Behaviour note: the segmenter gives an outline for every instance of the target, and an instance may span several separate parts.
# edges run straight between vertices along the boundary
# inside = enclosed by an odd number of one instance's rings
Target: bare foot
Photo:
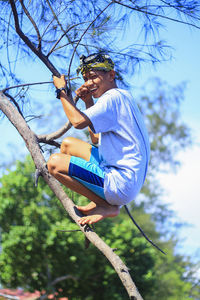
[[[88,205],[84,206],[76,206],[78,210],[80,210],[83,214],[87,215],[88,214],[95,208],[96,208],[97,205],[95,205],[97,204],[91,201]]]
[[[118,215],[119,213],[119,208],[118,206],[114,206],[110,205],[106,207],[97,206],[92,210],[91,211],[90,215],[88,215],[85,217],[83,217],[78,220],[79,224],[83,225],[86,224],[92,224],[97,222],[105,218],[110,217],[114,217]]]

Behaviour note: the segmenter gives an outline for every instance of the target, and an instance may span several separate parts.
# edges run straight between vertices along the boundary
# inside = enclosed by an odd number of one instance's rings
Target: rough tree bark
[[[48,185],[52,190],[56,196],[61,202],[65,210],[69,213],[70,217],[74,220],[89,241],[99,249],[103,254],[110,262],[116,271],[129,296],[130,299],[137,300],[141,300],[143,299],[137,289],[130,275],[127,267],[122,261],[119,257],[88,225],[80,226],[78,222],[78,218],[80,217],[80,213],[70,198],[66,194],[57,180],[52,177],[48,172],[45,165],[45,160],[42,154],[38,143],[38,139],[34,132],[31,130],[22,116],[7,97],[1,92],[0,95],[0,108],[10,121],[15,127],[24,140],[29,151],[31,155],[36,167],[41,173],[44,179]]]

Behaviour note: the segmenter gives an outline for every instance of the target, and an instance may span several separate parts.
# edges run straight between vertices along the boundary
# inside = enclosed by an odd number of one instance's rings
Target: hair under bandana
[[[103,71],[109,71],[113,69],[114,68],[114,64],[112,60],[109,55],[97,53],[98,54],[93,54],[86,57],[83,54],[80,58],[80,65],[77,70],[77,74],[81,73],[82,74],[88,71],[93,69]]]

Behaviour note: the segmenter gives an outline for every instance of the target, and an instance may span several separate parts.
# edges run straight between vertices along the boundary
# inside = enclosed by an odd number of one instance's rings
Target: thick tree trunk
[[[45,160],[42,154],[35,134],[29,127],[26,122],[17,110],[5,95],[1,91],[0,96],[0,108],[10,121],[15,127],[24,140],[29,151],[32,157],[36,167],[41,173],[44,179],[60,201],[65,209],[80,228],[90,242],[96,246],[107,258],[113,266],[121,280],[130,298],[136,300],[143,300],[137,289],[130,275],[126,266],[122,261],[104,241],[87,225],[83,226],[80,226],[77,220],[80,215],[80,213],[76,208],[74,204],[61,187],[57,180],[54,179],[48,172],[45,166]]]

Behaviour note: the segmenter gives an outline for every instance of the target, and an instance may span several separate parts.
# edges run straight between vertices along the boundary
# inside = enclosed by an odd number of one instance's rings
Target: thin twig
[[[48,58],[53,52],[54,50],[55,52],[55,47],[57,51],[59,49],[62,47],[58,47],[57,49],[56,47],[58,44],[62,39],[69,31],[75,27],[85,23],[88,23],[86,22],[81,22],[83,23],[75,24],[70,27],[65,31],[64,32],[61,36],[56,42],[53,46],[52,48],[47,55]],[[75,43],[70,40],[68,44],[65,45],[65,46],[70,44],[71,46],[73,43]]]
[[[23,0],[19,0],[24,11],[26,15],[32,24],[37,34],[38,40],[38,49],[41,50],[41,41],[42,41],[40,33],[38,28],[35,22],[29,12],[26,8],[23,2]]]
[[[153,242],[149,239],[140,227],[136,222],[130,212],[127,206],[125,204],[125,207],[126,211],[134,224],[139,230],[141,233],[149,243],[150,243],[157,249],[161,252],[166,255],[166,253],[162,250]]]
[[[43,38],[51,24],[53,23],[55,19],[54,14],[52,19],[44,30],[42,34],[42,38]],[[66,7],[64,7],[63,10],[60,11],[57,15],[57,16],[63,13],[64,10],[65,12]]]
[[[54,10],[49,1],[50,0],[46,0],[47,3],[55,19],[63,32],[65,32],[64,27],[63,29],[62,25],[59,20]]]
[[[35,115],[27,115],[25,118],[25,119],[27,122],[27,123],[35,119],[41,119],[42,117],[42,115],[37,115],[39,116]]]
[[[55,148],[60,148],[61,144],[53,140],[49,140],[51,141],[44,141],[41,143],[47,144],[53,146],[57,147]]]
[[[128,8],[132,10],[134,10],[145,14],[146,15],[150,15],[158,17],[172,21],[183,24],[188,25],[194,27],[198,29],[200,29],[200,27],[192,23],[187,22],[176,19],[162,15],[158,14],[145,10],[143,10],[137,7],[132,7],[128,5],[115,0],[113,0],[113,2],[120,5]]]
[[[53,83],[53,81],[44,81],[46,82],[41,82],[29,83],[17,85],[5,88],[2,90],[3,93],[11,89],[22,87],[29,86],[37,85],[46,84]],[[75,78],[70,78],[70,80],[75,80],[81,78],[79,77],[73,77]]]
[[[195,19],[200,20],[200,18],[198,16],[194,16],[186,11],[183,11],[178,7],[174,5],[172,5],[172,4],[167,2],[163,0],[159,0],[162,2],[166,4],[168,8],[169,7],[170,7],[174,9],[175,9],[181,13],[186,15],[190,17]]]
[[[72,280],[77,281],[78,279],[78,278],[72,275],[64,275],[66,276],[62,276],[57,278],[53,281],[52,280],[51,285],[55,285],[59,282],[70,278],[70,279],[74,279]]]
[[[55,49],[53,50],[56,51],[65,47],[69,45],[71,45],[79,41],[77,40],[72,41],[71,43],[69,42],[63,45],[61,45]]]
[[[73,232],[82,231],[79,229],[75,229],[77,230],[58,230],[56,231],[65,232]]]
[[[17,85],[9,87],[3,89],[2,92],[5,92],[11,89],[22,87],[22,88],[28,86],[36,85],[43,84],[48,84],[53,82],[51,81],[46,81],[48,82],[43,82],[29,83]]]

